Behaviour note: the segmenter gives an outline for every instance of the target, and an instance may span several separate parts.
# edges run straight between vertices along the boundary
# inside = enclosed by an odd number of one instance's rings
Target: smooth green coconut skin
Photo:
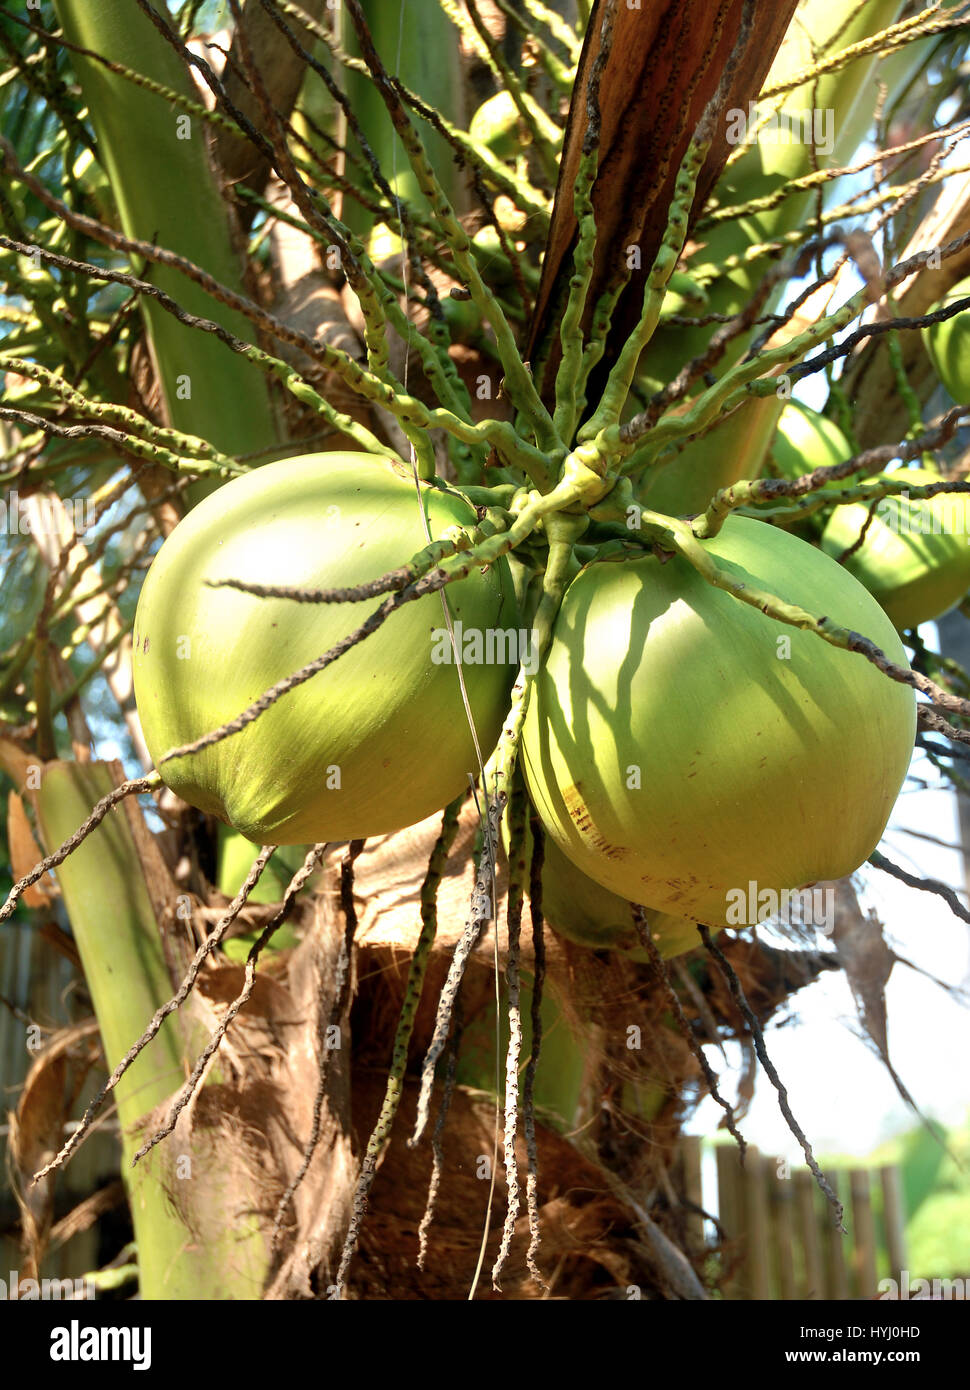
[[[913,690],[888,679],[863,657],[831,646],[813,634],[775,621],[708,583],[679,556],[662,563],[652,555],[636,560],[592,562],[577,576],[564,598],[545,665],[537,678],[523,732],[522,762],[529,793],[549,835],[581,871],[620,897],[711,925],[725,925],[729,890],[745,889],[750,880],[778,891],[849,874],[878,844],[907,769],[916,732]],[[820,551],[778,529],[754,520],[732,516],[706,547],[735,577],[870,637],[899,665],[907,660],[896,631],[867,591]]]
[[[501,91],[488,99],[475,111],[469,123],[468,134],[475,143],[486,146],[499,158],[505,160],[512,160],[520,151],[520,130],[524,123],[513,98],[509,91]],[[522,97],[526,107],[543,123],[545,116],[542,108],[529,93],[525,92]]]
[[[846,461],[853,452],[843,433],[833,421],[799,402],[790,399],[782,411],[771,447],[769,457],[778,476],[788,479],[798,478],[819,467],[829,467]],[[832,486],[846,486],[837,482]]]
[[[899,630],[914,628],[943,614],[963,599],[970,587],[970,497],[963,494],[942,494],[917,502],[888,496],[879,503],[861,547],[846,558],[843,566],[870,591]],[[820,541],[825,551],[837,559],[855,543],[868,519],[869,507],[858,503],[835,508]],[[878,476],[897,482],[925,486],[939,480],[937,475],[923,469],[904,469]]]
[[[800,477],[820,467],[830,467],[851,458],[852,450],[843,433],[833,421],[799,402],[791,400],[783,407],[769,452],[766,473],[790,480]],[[816,512],[797,520],[776,522],[804,539],[815,542],[824,528],[827,517],[825,512]],[[839,490],[849,485],[855,478],[847,482],[838,480],[825,484],[826,489]]]
[[[204,581],[231,578],[267,585],[352,588],[406,563],[427,544],[413,480],[372,455],[328,452],[272,463],[226,485],[195,508],[164,543],[147,574],[135,618],[134,684],[137,704],[149,750],[168,786],[192,805],[221,818],[256,843],[297,844],[368,837],[398,830],[428,816],[458,795],[477,766],[455,665],[434,662],[432,632],[446,625],[438,592],[406,604],[364,641],[281,699],[241,732],[197,754],[159,765],[164,754],[229,722],[280,680],[317,658],[358,627],[388,596],[351,604],[302,604],[206,586]],[[451,617],[468,629],[516,628],[515,599],[507,565],[502,561],[447,588]],[[511,665],[464,664],[464,675],[482,752],[487,755],[499,734],[515,672]],[[453,526],[475,527],[477,515],[468,500],[452,491],[422,484],[421,499],[434,539]]]
[[[469,124],[469,135],[476,142],[486,146],[501,159],[512,159],[518,150],[519,129],[521,118],[510,93],[502,91],[486,100],[474,113]]]
[[[925,327],[922,331],[924,343],[936,371],[950,396],[959,404],[970,404],[970,311],[964,311],[945,321]],[[932,306],[935,310],[960,300],[970,298],[970,277],[953,287],[939,304]]]

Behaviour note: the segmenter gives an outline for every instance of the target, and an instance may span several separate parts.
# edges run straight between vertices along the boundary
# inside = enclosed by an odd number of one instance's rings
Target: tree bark
[[[715,91],[737,38],[744,0],[644,0],[643,8],[616,7],[613,44],[600,85],[601,129],[599,174],[592,194],[597,226],[595,265],[583,327],[587,330],[594,305],[614,275],[626,264],[628,246],[639,247],[639,268],[633,271],[615,312],[603,364],[609,365],[639,319],[646,277],[663,236],[677,171],[701,114]],[[587,82],[601,45],[602,24],[610,6],[597,0],[584,44],[567,125],[554,209],[527,356],[534,360],[550,349],[542,383],[543,398],[550,403],[560,351],[553,338],[568,289],[576,231],[573,196],[587,124]],[[757,96],[797,5],[797,0],[758,0],[757,19],[731,84],[724,110],[746,105]],[[700,175],[692,217],[693,221],[722,171],[729,150],[722,121]]]

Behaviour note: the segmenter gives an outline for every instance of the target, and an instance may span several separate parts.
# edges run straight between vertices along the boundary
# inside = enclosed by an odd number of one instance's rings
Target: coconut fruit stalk
[[[404,9],[385,0],[361,0],[361,7],[377,51],[387,71],[448,120],[464,128],[464,87],[460,64],[458,31],[436,0]],[[394,193],[408,203],[428,209],[384,101],[372,80],[362,71],[347,68],[344,75],[345,90],[356,119]],[[449,144],[423,121],[419,132],[441,188],[459,211],[463,205],[464,183]],[[344,201],[343,220],[365,240],[374,226],[373,215],[349,198]],[[395,230],[380,228],[371,242],[371,255],[378,262],[401,249]],[[348,6],[342,6],[342,39],[348,53],[359,58],[360,48]],[[349,143],[357,150],[356,138],[348,131]]]
[[[780,98],[761,103],[752,123],[751,112],[731,112],[727,131],[737,147],[751,140],[738,159],[729,165],[716,186],[716,199],[721,207],[737,206],[777,192],[790,180],[813,171],[813,149],[818,168],[839,167],[851,157],[873,120],[874,74],[879,55],[869,53],[836,70],[804,83]],[[773,207],[697,229],[700,249],[692,256],[689,269],[706,281],[711,270],[709,310],[721,313],[738,313],[761,283],[766,262],[760,258],[716,274],[722,263],[797,227],[812,203],[812,190],[791,193]],[[764,85],[767,92],[812,66],[829,42],[833,54],[874,35],[897,20],[903,7],[898,0],[873,0],[861,5],[855,0],[806,0],[789,28]],[[660,328],[644,355],[641,369],[650,389],[657,389],[669,380],[677,366],[705,349],[711,328]],[[748,345],[751,335],[741,335],[729,347],[724,363],[731,364]],[[778,103],[777,113],[754,138],[758,114],[770,116]],[[906,79],[907,70],[898,68],[894,75],[901,85]],[[764,312],[772,311],[780,290],[767,302]]]

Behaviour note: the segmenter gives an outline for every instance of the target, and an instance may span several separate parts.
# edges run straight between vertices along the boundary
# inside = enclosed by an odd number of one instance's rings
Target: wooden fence
[[[718,1217],[724,1233],[725,1299],[870,1299],[878,1295],[878,1282],[888,1276],[898,1278],[906,1264],[901,1176],[897,1165],[874,1169],[825,1167],[826,1176],[844,1205],[845,1235],[835,1227],[835,1213],[807,1168],[790,1166],[749,1146],[742,1169],[737,1148],[733,1143],[715,1145]],[[704,1207],[701,1139],[686,1136],[681,1151],[683,1192],[696,1207]],[[701,1249],[705,1243],[704,1218],[698,1213],[693,1219],[693,1242]],[[715,1234],[709,1222],[706,1231],[708,1245]]]

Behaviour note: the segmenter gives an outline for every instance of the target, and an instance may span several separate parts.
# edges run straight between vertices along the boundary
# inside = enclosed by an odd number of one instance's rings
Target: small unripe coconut
[[[850,550],[865,528],[865,537],[860,547],[845,557],[844,566],[873,594],[899,630],[911,629],[941,616],[964,598],[970,586],[970,494],[942,493],[922,500],[888,496],[878,502],[870,522],[870,504],[850,503],[835,509],[821,537],[824,550],[837,559]],[[900,485],[927,486],[938,480],[938,476],[924,469],[902,469],[879,476]]]

